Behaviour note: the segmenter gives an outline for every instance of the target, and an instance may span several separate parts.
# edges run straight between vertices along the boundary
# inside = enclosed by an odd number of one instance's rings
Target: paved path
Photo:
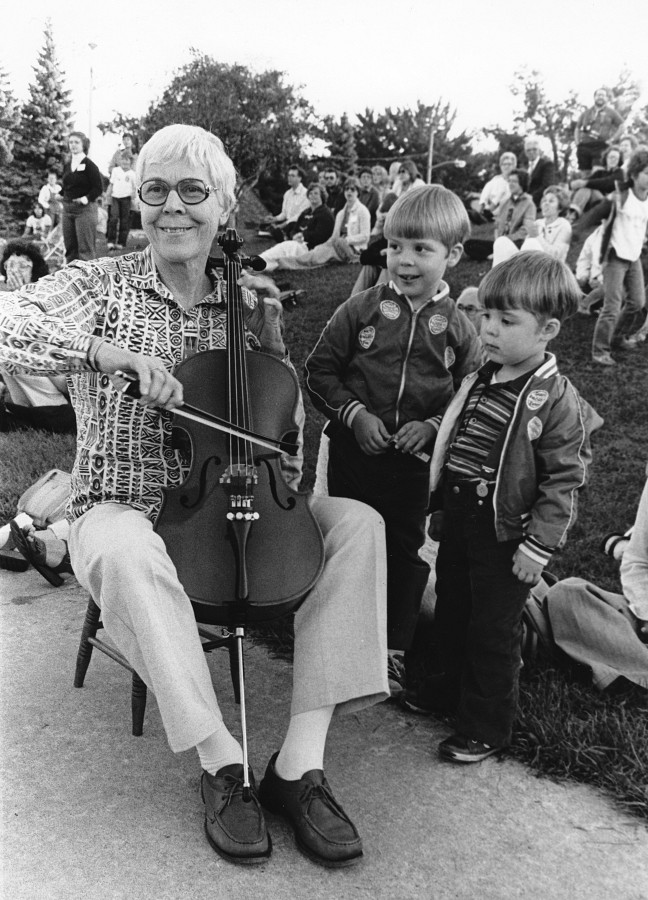
[[[249,870],[227,864],[212,851],[203,835],[198,763],[194,751],[174,756],[167,747],[154,698],[149,698],[143,738],[130,736],[129,674],[105,656],[95,652],[83,691],[71,686],[86,597],[73,579],[54,590],[32,569],[23,575],[0,572],[1,738],[3,828],[0,848],[3,862],[1,897],[5,900],[253,900],[365,900],[475,900],[638,900],[648,898],[648,830],[595,790],[538,779],[519,763],[491,759],[467,769],[440,762],[430,750],[448,731],[435,720],[407,717],[389,703],[334,721],[328,744],[326,773],[363,835],[366,860],[350,870],[328,871],[315,866],[297,852],[287,826],[270,817],[275,854],[267,865]],[[264,648],[248,645],[250,759],[259,777],[287,722],[290,664],[270,657]],[[209,658],[215,681],[224,685],[221,694],[224,715],[237,732],[237,709],[233,705],[225,651],[216,651]]]

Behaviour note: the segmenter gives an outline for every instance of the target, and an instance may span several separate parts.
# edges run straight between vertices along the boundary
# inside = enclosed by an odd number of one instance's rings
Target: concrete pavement
[[[87,597],[72,578],[56,590],[32,569],[23,574],[0,572],[2,855],[1,896],[7,900],[225,900],[268,898],[430,900],[563,900],[640,900],[648,897],[648,829],[595,789],[540,780],[516,761],[492,759],[468,768],[442,763],[431,750],[449,730],[436,720],[407,716],[388,703],[333,722],[327,750],[327,774],[336,794],[358,826],[364,840],[365,860],[357,867],[339,871],[322,870],[300,855],[285,824],[269,816],[275,851],[269,864],[248,870],[223,862],[211,849],[203,834],[198,761],[194,751],[174,756],[167,747],[154,697],[149,695],[143,738],[130,735],[130,675],[107,657],[95,651],[83,690],[72,688],[75,659]],[[247,642],[248,725],[251,762],[259,778],[287,723],[290,664]],[[238,711],[233,702],[226,651],[216,651],[208,657],[227,722],[238,735]]]

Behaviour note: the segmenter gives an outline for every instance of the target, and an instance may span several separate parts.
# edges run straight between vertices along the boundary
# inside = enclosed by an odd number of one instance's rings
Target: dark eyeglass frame
[[[203,202],[207,199],[214,188],[206,184],[200,179],[188,178],[179,180],[175,185],[170,185],[162,179],[146,179],[139,187],[137,192],[140,199],[145,205],[156,207],[161,206],[165,204],[171,191],[175,190],[181,201],[186,205],[197,205]],[[152,203],[141,195],[145,184],[154,183],[163,186],[167,188],[167,192],[159,203]],[[182,196],[183,185],[188,184],[195,186],[199,185],[204,189],[205,195],[198,200],[189,200]]]

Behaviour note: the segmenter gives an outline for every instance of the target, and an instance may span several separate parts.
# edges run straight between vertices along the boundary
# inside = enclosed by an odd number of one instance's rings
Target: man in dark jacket
[[[558,180],[556,176],[554,163],[543,156],[539,138],[531,134],[525,139],[524,150],[527,161],[527,170],[529,177],[528,193],[532,196],[535,205],[539,209],[542,196],[546,188],[550,185],[556,184]]]

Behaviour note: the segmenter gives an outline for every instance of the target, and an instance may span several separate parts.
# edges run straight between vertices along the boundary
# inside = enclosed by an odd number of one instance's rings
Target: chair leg
[[[133,736],[142,736],[143,732],[143,724],[147,700],[147,687],[145,683],[134,670],[132,680],[131,704],[132,710],[132,732]]]
[[[90,638],[94,638],[100,625],[100,619],[101,611],[92,598],[89,600],[77,657],[74,682],[74,687],[80,688],[83,687],[85,677],[90,661],[93,649],[92,645],[89,641]]]

